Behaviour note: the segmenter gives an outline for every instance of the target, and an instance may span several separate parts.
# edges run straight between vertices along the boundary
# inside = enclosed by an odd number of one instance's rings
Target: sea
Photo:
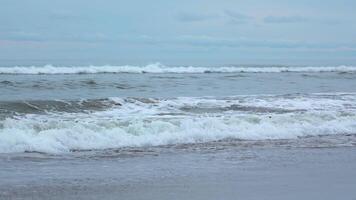
[[[351,199],[355,198],[356,134],[356,66],[256,65],[218,65],[214,66],[192,65],[165,65],[158,62],[146,65],[38,65],[4,65],[0,67],[0,199],[44,200],[151,199],[274,199]]]
[[[41,155],[41,157],[66,157],[86,155],[94,152],[101,155],[124,154],[128,151],[135,153],[150,152],[152,148],[162,150],[177,151],[182,148],[229,147],[243,146],[247,148],[251,146],[268,147],[280,146],[295,147],[356,147],[356,66],[303,66],[269,65],[173,66],[157,63],[139,66],[128,65],[78,66],[65,65],[19,66],[8,66],[0,67],[0,153],[1,157],[11,158],[20,155]]]

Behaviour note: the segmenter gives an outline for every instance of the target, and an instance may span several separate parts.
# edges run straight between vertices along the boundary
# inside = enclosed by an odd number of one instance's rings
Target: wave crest
[[[204,67],[182,66],[179,67],[167,66],[158,63],[142,66],[132,66],[128,65],[118,66],[109,65],[99,66],[55,66],[51,65],[39,66],[24,66],[4,67],[0,67],[0,74],[88,74],[111,73],[138,73],[136,74],[145,73],[275,73],[298,72],[310,72],[314,73],[319,72],[338,72],[343,73],[352,72],[356,72],[356,66],[339,66],[317,67],[294,67],[288,66],[284,67],[278,66],[254,67],[239,67],[235,66],[213,67]]]
[[[208,142],[230,138],[235,139],[252,140],[294,139],[307,136],[356,134],[356,94],[315,94],[313,95],[296,95],[242,96],[217,98],[213,97],[195,98],[191,97],[168,99],[122,98],[112,98],[105,100],[89,100],[84,104],[74,103],[75,108],[84,106],[93,112],[72,112],[72,108],[62,110],[62,103],[54,102],[37,102],[37,106],[48,107],[41,104],[52,106],[58,109],[54,112],[42,113],[33,113],[13,116],[0,120],[0,153],[6,153],[32,151],[52,153],[63,153],[75,150],[104,149],[112,148],[152,146],[172,144]],[[102,105],[112,105],[103,110],[97,110],[97,104]]]

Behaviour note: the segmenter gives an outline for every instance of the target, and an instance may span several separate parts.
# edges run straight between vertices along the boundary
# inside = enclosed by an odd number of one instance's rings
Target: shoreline
[[[354,189],[356,173],[356,148],[352,147],[328,148],[299,148],[270,147],[266,148],[208,150],[185,152],[165,152],[156,154],[133,157],[116,157],[81,159],[33,159],[23,160],[19,159],[1,160],[0,169],[0,199],[157,199],[275,199],[356,199],[356,193]]]

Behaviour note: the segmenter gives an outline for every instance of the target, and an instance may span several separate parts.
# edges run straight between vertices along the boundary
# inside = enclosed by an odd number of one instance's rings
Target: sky
[[[14,65],[35,63],[58,64],[143,64],[155,62],[174,65],[256,64],[351,65],[356,63],[356,0],[350,0],[235,0],[132,0],[128,1],[114,0],[0,0],[0,63],[9,63]]]

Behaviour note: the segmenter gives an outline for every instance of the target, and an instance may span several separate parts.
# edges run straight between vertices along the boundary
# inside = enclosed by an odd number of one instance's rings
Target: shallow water
[[[353,199],[356,194],[354,188],[356,171],[355,148],[260,148],[242,148],[236,147],[225,149],[207,149],[199,151],[193,150],[183,152],[177,151],[150,154],[132,156],[106,157],[56,158],[30,157],[25,158],[13,157],[6,159],[0,159],[0,199],[76,199],[147,199],[218,199],[222,197],[226,199],[309,199]]]

